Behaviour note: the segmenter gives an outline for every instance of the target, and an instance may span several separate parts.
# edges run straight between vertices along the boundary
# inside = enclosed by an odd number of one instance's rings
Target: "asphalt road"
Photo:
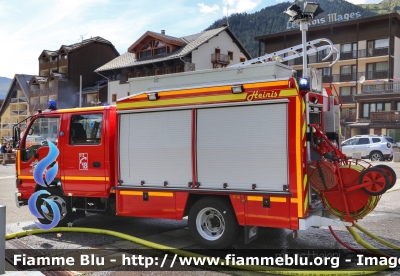
[[[165,233],[181,233],[181,248],[199,248],[187,233],[187,220],[178,221],[172,220],[120,217],[110,217],[99,215],[90,215],[74,222],[73,227],[85,227],[112,230],[161,243],[168,243]],[[260,230],[258,240],[246,245],[242,235],[232,247],[238,249],[274,249],[278,248],[297,249],[309,248],[322,249],[337,249],[342,247],[332,236],[327,228],[311,228],[305,231],[299,231],[298,238],[293,239],[291,230],[264,228]],[[366,217],[358,222],[362,227],[388,241],[400,246],[400,180],[398,180],[395,186],[384,194],[375,210]],[[35,236],[31,236],[19,239],[31,247],[38,249],[70,249],[97,248],[121,241],[120,239],[103,235],[76,233],[64,233],[59,236],[53,233]],[[14,201],[15,181],[13,166],[0,166],[0,205],[6,205],[7,211],[7,222],[6,233],[12,233],[35,228],[34,219],[27,207],[17,208]],[[343,241],[355,248],[362,248],[343,227],[335,227],[336,232]],[[393,168],[400,179],[400,163],[390,162],[382,162]],[[378,248],[383,247],[368,237],[362,235],[369,242]]]

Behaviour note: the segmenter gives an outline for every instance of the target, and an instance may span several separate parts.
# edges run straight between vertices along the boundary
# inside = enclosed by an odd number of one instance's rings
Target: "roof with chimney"
[[[228,27],[227,26],[199,33],[181,37],[180,38],[167,35],[164,33],[157,33],[149,31],[143,35],[133,44],[129,47],[127,52],[107,63],[95,70],[97,72],[128,67],[164,61],[184,57],[200,46],[219,34],[224,31],[231,37],[233,42],[236,43],[239,48],[249,60],[251,56]],[[137,58],[135,52],[142,46],[144,46],[146,41],[151,38],[158,39],[169,45],[172,47],[178,47],[174,51],[149,57]]]

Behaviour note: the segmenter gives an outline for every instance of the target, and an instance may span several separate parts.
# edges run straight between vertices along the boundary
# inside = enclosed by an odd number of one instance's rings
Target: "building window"
[[[218,54],[220,53],[220,49],[219,48],[215,48],[215,53]]]
[[[356,86],[351,86],[347,87],[341,87],[340,90],[340,96],[346,96],[355,95],[356,93]]]
[[[144,72],[144,76],[149,76],[150,74],[149,70],[147,70]]]
[[[128,73],[127,76],[128,80],[130,78],[132,78],[132,73]]]
[[[376,48],[385,48],[389,47],[389,38],[385,38],[383,39],[379,39],[375,40],[367,41],[367,46],[368,50]],[[369,50],[368,52],[370,52]]]
[[[130,92],[127,92],[127,96],[130,96]]]
[[[391,103],[389,102],[381,102],[379,103],[364,103],[362,106],[362,115],[361,117],[365,118],[369,118],[371,112],[384,111],[390,111],[391,109]]]
[[[168,67],[166,68],[164,68],[164,74],[169,74],[170,72],[170,68]]]
[[[340,81],[355,81],[356,79],[356,65],[347,65],[345,66],[341,66],[340,69]]]
[[[116,102],[117,99],[117,95],[116,94],[112,94],[112,102]]]
[[[181,66],[176,66],[176,73],[182,72],[181,71]]]
[[[388,65],[389,65],[387,61],[383,62],[371,63],[367,64],[366,80],[367,79],[371,79],[388,78]]]
[[[154,71],[154,75],[160,75],[160,69],[155,69]]]
[[[142,58],[153,56],[169,52],[169,47],[167,47],[167,45],[160,41],[156,40],[151,40],[150,42],[143,47],[139,54],[139,57]]]
[[[246,58],[240,57],[240,62],[245,62],[246,60]]]
[[[136,72],[135,75],[135,77],[141,77],[141,72]]]
[[[149,50],[141,52],[140,53],[140,58],[149,57],[151,56],[151,51]]]
[[[228,50],[228,55],[230,58],[230,60],[233,60],[233,52],[229,51]]]
[[[341,44],[340,46],[340,49],[341,53],[348,53],[354,51],[358,50],[357,49],[357,43],[349,43],[345,44]]]

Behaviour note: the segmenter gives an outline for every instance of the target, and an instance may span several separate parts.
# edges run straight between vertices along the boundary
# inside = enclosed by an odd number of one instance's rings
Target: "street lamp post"
[[[290,6],[284,13],[290,16],[290,22],[294,22],[300,24],[300,30],[302,33],[303,57],[303,78],[306,78],[308,76],[307,67],[307,58],[306,54],[307,50],[307,42],[306,33],[308,30],[308,23],[314,19],[318,15],[324,11],[320,8],[318,3],[312,2],[305,2],[303,11],[301,11],[300,7],[295,4]]]

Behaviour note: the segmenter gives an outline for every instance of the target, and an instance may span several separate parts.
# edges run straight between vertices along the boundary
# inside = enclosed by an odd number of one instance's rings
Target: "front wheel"
[[[51,195],[44,194],[38,197],[36,203],[36,207],[39,212],[43,218],[38,218],[39,222],[46,225],[52,223],[55,216],[55,212],[58,212],[60,219],[57,226],[66,226],[68,222],[68,216],[69,207],[66,201],[59,190],[51,188],[47,190]],[[57,208],[52,208],[47,201],[43,200],[45,199],[49,200],[55,203]]]
[[[239,230],[239,226],[237,222],[236,216],[230,203],[228,200],[217,197],[207,197],[197,201],[190,209],[188,221],[190,233],[197,243],[203,247],[209,249],[222,249],[231,245],[237,238]]]

